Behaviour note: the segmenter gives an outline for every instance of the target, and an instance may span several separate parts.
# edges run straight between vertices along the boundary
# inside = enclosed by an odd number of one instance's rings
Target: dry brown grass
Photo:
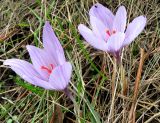
[[[2,0],[0,7],[0,83],[0,103],[0,122],[17,122],[21,123],[32,122],[63,122],[61,121],[70,123],[79,121],[83,123],[94,122],[98,122],[94,116],[95,113],[89,108],[91,107],[100,115],[101,122],[124,123],[129,123],[129,112],[132,104],[134,101],[135,113],[135,122],[140,123],[160,123],[160,22],[160,3],[156,0],[119,0],[115,1],[109,0],[57,0],[53,1],[39,0],[31,0],[28,2],[24,0]],[[72,102],[60,92],[43,91],[42,96],[37,92],[32,92],[23,86],[17,85],[15,80],[16,74],[12,71],[2,65],[3,60],[14,57],[24,59],[29,61],[29,57],[25,47],[28,44],[33,44],[40,47],[42,46],[41,39],[41,32],[44,20],[49,20],[51,23],[63,46],[64,46],[67,58],[72,62],[74,71],[73,70],[71,89],[76,96],[76,100],[79,107],[78,114],[74,112]],[[82,46],[83,38],[78,39],[79,35],[77,28],[78,24],[83,23],[89,24],[88,19],[88,9],[98,1],[115,12],[119,5],[124,5],[127,9],[129,22],[138,15],[145,15],[147,18],[147,26],[141,35],[129,46],[124,49],[123,54],[123,67],[117,67],[116,77],[115,81],[117,85],[115,92],[114,101],[111,97],[111,83],[113,71],[113,63],[112,56],[106,53],[94,49],[86,43]],[[140,61],[140,48],[142,48],[148,55],[141,69],[141,76],[139,82],[138,92],[135,100],[133,100],[135,82]],[[122,94],[121,90],[122,80],[126,82],[126,91]],[[61,118],[56,119],[56,115],[63,117]],[[114,105],[114,109],[110,107]]]

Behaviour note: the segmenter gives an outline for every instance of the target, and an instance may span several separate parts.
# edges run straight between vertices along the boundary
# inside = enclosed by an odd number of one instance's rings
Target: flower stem
[[[116,77],[117,67],[117,60],[118,59],[114,58],[113,70],[112,79],[111,87],[112,93],[112,100],[110,112],[111,122],[115,121],[114,120],[114,106],[115,96],[117,87],[117,83],[116,85],[116,89],[115,86]]]
[[[68,88],[66,88],[63,90],[64,92],[71,100],[73,102],[74,105],[74,111],[76,113],[76,115],[78,115],[76,116],[77,120],[78,120],[78,123],[80,123],[80,119],[79,119],[80,113],[79,113],[79,108],[74,97],[73,96],[70,92]],[[77,116],[78,116],[78,117]]]
[[[112,96],[113,98],[115,87],[115,82],[117,69],[117,62],[115,58],[114,61],[113,68],[112,81],[112,86],[111,84],[112,90]]]

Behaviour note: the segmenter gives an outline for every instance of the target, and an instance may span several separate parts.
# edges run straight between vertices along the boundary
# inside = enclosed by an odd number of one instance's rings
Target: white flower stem
[[[112,123],[114,120],[114,110],[115,96],[117,88],[117,83],[115,87],[116,78],[117,66],[117,60],[118,59],[114,58],[113,70],[112,79],[111,88],[112,86],[112,99],[110,112],[108,120],[109,123],[110,119],[109,121],[110,118]]]

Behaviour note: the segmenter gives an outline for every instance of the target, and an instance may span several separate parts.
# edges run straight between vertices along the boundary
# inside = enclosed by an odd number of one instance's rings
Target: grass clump
[[[104,0],[93,1],[89,0],[64,0],[42,1],[38,0],[34,1],[27,1],[23,0],[15,1],[7,0],[2,0],[0,7],[1,12],[0,17],[0,81],[0,121],[10,123],[14,122],[21,123],[29,123],[38,122],[50,123],[55,122],[59,123],[63,122],[70,123],[74,122],[89,123],[104,123],[110,122],[121,123],[129,123],[129,118],[128,117],[131,105],[133,101],[132,99],[137,72],[140,60],[140,49],[143,48],[148,55],[145,60],[142,68],[139,91],[136,101],[136,113],[135,118],[137,123],[147,123],[151,122],[156,123],[160,122],[160,100],[160,88],[159,84],[160,78],[160,44],[159,40],[160,36],[160,28],[159,24],[160,14],[160,4],[155,0],[151,1],[133,0],[118,1]],[[120,91],[121,89],[118,84],[113,103],[112,101],[111,83],[114,65],[112,58],[109,54],[96,50],[89,46],[79,34],[77,30],[78,24],[82,23],[89,24],[88,15],[89,8],[97,1],[114,11],[116,10],[117,6],[122,5],[126,6],[128,14],[128,18],[129,22],[135,17],[139,15],[145,15],[148,21],[145,30],[130,46],[125,48],[123,52],[123,72],[118,69],[117,72],[117,78],[121,83],[122,77],[125,77],[127,82],[127,90],[126,95],[122,95]],[[31,85],[22,80],[12,71],[2,65],[4,60],[10,58],[18,58],[26,60],[29,60],[29,56],[26,50],[26,44],[32,44],[42,48],[42,28],[46,20],[49,20],[54,30],[65,50],[65,54],[68,60],[72,63],[73,71],[70,88],[71,92],[75,95],[76,102],[78,106],[78,110],[74,111],[74,104],[61,92],[48,91]],[[114,102],[114,114],[111,118],[111,107]]]

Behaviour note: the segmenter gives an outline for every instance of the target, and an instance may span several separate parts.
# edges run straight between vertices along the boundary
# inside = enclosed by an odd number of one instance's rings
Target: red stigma
[[[111,35],[116,33],[116,30],[113,30],[111,31],[107,29],[106,32],[108,36],[112,36]]]
[[[53,69],[54,69],[54,65],[52,64],[50,64],[51,68],[51,69],[45,66],[41,66],[42,71],[43,70],[45,70],[49,73],[47,74],[51,74]]]
[[[54,65],[52,64],[50,64],[52,71],[54,69]]]
[[[111,35],[109,30],[106,30],[106,33],[110,36]]]

